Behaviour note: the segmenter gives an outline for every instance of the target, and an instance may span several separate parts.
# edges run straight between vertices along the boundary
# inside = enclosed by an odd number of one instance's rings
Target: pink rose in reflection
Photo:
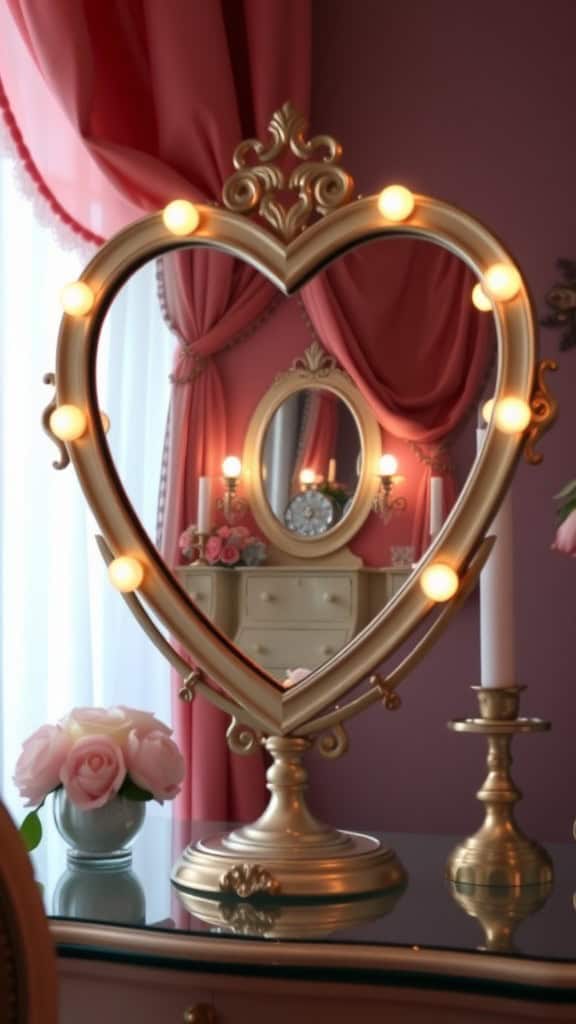
[[[210,564],[213,564],[219,561],[223,546],[223,542],[220,536],[214,535],[207,540],[205,547],[205,557]]]
[[[161,803],[166,799],[172,799],[178,794],[185,772],[184,760],[176,745],[165,733],[158,730],[141,737],[135,729],[128,737],[127,758],[128,771],[133,782],[153,795],[155,799]]]
[[[102,807],[118,793],[126,774],[126,766],[122,750],[112,739],[105,735],[87,735],[75,742],[69,751],[60,772],[60,779],[64,786],[68,797],[80,809],[86,810]]]
[[[576,558],[576,508],[567,517],[564,521],[558,528],[555,540],[551,548]]]
[[[238,548],[234,545],[230,543],[226,543],[222,548],[220,555],[220,560],[223,565],[233,566],[237,564],[240,558],[240,554]]]
[[[229,538],[232,531],[229,525],[222,525],[216,532],[218,537],[225,539]]]
[[[60,772],[72,741],[65,731],[58,726],[44,725],[33,733],[22,745],[22,751],[18,759],[13,780],[23,798],[27,801],[26,806],[38,806],[49,792],[60,786]]]
[[[306,678],[310,674],[311,670],[306,668],[298,668],[291,670],[287,670],[286,678],[280,682],[283,688],[289,688]]]

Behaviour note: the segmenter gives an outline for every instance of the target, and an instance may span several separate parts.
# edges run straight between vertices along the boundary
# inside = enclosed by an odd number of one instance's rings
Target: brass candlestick
[[[208,564],[205,557],[205,551],[206,541],[209,535],[205,533],[195,530],[194,535],[194,541],[190,546],[192,550],[197,552],[197,557],[193,562],[189,563],[193,566],[202,566]]]
[[[539,732],[549,730],[549,723],[541,719],[518,718],[519,696],[524,687],[489,688],[471,687],[477,692],[481,717],[453,721],[447,724],[453,731],[486,735],[488,742],[488,774],[477,796],[484,803],[486,811],[484,823],[477,833],[464,841],[452,852],[447,865],[447,876],[452,882],[475,885],[517,887],[528,885],[544,885],[551,882],[553,877],[552,863],[547,853],[540,845],[526,837],[519,828],[514,818],[514,805],[522,795],[513,782],[510,773],[511,758],[510,745],[513,734]]]
[[[480,885],[469,885],[461,883],[450,883],[450,889],[454,899],[468,915],[478,920],[483,929],[485,941],[480,948],[487,951],[512,953],[517,951],[514,941],[516,929],[523,920],[539,911],[545,904],[552,890],[552,882],[546,882],[541,884],[512,888],[500,886]]]

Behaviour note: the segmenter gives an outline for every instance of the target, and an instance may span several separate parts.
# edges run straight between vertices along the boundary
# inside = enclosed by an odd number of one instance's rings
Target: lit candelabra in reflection
[[[225,487],[224,494],[217,502],[217,509],[222,512],[228,525],[233,525],[241,521],[246,515],[248,508],[248,502],[237,494],[237,488],[242,469],[241,460],[235,456],[227,456],[222,463],[222,469]]]
[[[407,499],[401,496],[392,498],[392,490],[396,482],[395,477],[398,468],[397,459],[392,454],[382,454],[379,460],[378,474],[380,479],[380,484],[373,502],[373,511],[387,524],[394,513],[404,512],[407,507]]]

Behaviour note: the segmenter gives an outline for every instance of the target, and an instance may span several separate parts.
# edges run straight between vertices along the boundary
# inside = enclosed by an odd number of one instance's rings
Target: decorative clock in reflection
[[[294,496],[287,506],[284,519],[288,529],[301,536],[308,537],[315,537],[324,533],[335,524],[338,518],[338,508],[330,497],[316,489],[308,489]]]

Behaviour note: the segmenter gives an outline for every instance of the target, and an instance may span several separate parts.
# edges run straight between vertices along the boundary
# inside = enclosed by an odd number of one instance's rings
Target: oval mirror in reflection
[[[301,537],[318,537],[336,525],[348,512],[355,494],[362,463],[362,440],[353,414],[341,397],[324,388],[310,388],[291,395],[282,402],[272,417],[265,433],[261,462],[261,472],[264,491],[272,512],[287,529]]]
[[[98,356],[98,402],[111,419],[107,442],[126,493],[178,585],[218,633],[282,685],[290,686],[340,653],[399,594],[455,504],[477,456],[477,411],[494,391],[492,316],[472,306],[473,273],[451,253],[422,239],[390,238],[361,246],[322,270],[296,297],[277,297],[271,284],[263,284],[257,327],[226,307],[226,288],[216,303],[205,302],[202,282],[232,281],[230,294],[240,294],[253,272],[222,253],[163,257],[163,314],[156,293],[155,266],[142,267],[119,291],[104,322]]]

